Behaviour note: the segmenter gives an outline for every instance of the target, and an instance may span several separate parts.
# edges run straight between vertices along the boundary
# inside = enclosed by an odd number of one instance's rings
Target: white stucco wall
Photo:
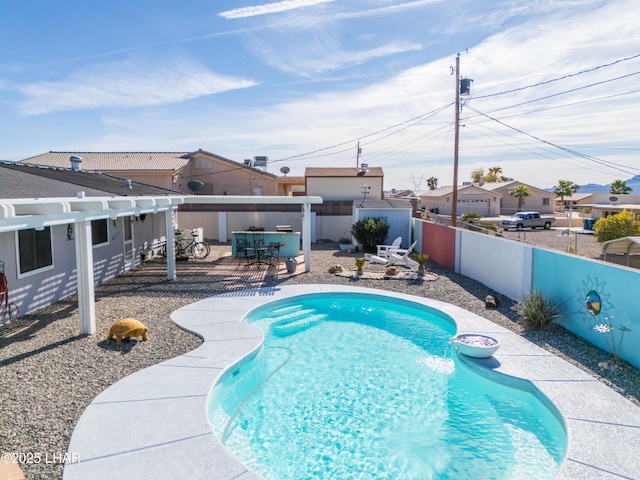
[[[460,237],[459,250],[459,256],[460,274],[475,279],[490,288],[515,300],[522,300],[525,294],[530,292],[532,283],[531,274],[533,254],[533,248],[524,244],[484,234],[459,230]]]

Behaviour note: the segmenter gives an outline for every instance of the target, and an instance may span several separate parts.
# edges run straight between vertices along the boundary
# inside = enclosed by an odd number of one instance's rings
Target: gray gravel
[[[137,370],[194,349],[201,343],[199,338],[181,330],[170,320],[169,315],[179,307],[225,291],[283,284],[316,283],[348,284],[429,297],[460,306],[522,335],[582,368],[640,406],[640,371],[627,364],[615,369],[603,368],[612,357],[558,326],[542,332],[525,332],[516,322],[511,307],[514,303],[479,283],[453,273],[429,261],[427,269],[438,277],[436,281],[352,279],[329,274],[328,267],[338,264],[355,271],[353,258],[362,254],[339,251],[337,243],[316,244],[312,253],[312,272],[293,275],[257,267],[238,268],[235,262],[222,262],[219,257],[231,254],[228,245],[214,246],[211,256],[204,261],[178,262],[177,281],[166,281],[165,263],[154,261],[96,288],[97,335],[93,336],[78,336],[79,320],[76,297],[71,297],[0,327],[0,404],[2,408],[2,422],[0,426],[0,453],[53,454],[64,453],[74,426],[85,408],[95,396],[119,379]],[[149,342],[130,341],[118,346],[106,340],[106,331],[115,320],[129,316],[137,318],[149,327]],[[53,479],[61,477],[61,464],[22,464],[27,479]],[[485,308],[484,298],[490,294],[501,300],[500,308],[493,310]],[[367,264],[364,271],[384,271],[383,266]],[[551,231],[545,235],[555,240],[559,232]]]

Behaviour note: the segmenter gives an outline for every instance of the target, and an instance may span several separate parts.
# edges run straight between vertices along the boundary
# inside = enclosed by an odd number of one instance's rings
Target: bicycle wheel
[[[191,248],[191,252],[194,257],[198,259],[206,258],[210,252],[210,248],[208,244],[204,242],[195,242]]]

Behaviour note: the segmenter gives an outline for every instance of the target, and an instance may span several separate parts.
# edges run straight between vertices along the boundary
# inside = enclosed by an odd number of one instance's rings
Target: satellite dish
[[[280,172],[284,175],[288,174],[290,172],[290,168],[286,166],[284,166],[280,168]]]
[[[200,191],[204,185],[204,183],[200,181],[194,180],[188,182],[187,186],[192,192],[196,193]]]

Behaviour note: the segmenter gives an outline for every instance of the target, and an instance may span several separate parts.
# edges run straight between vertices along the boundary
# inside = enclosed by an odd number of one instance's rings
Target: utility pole
[[[362,151],[360,147],[359,141],[358,140],[357,147],[356,165],[356,168],[359,168],[359,158]]]
[[[460,103],[460,76],[459,72],[460,58],[459,52],[456,57],[455,76],[455,126],[454,149],[453,183],[452,204],[452,209],[451,226],[456,228],[457,218],[457,204],[458,190],[457,186],[458,182],[458,162],[459,140],[459,125]]]
[[[451,226],[456,228],[457,220],[457,208],[458,186],[458,163],[459,141],[460,106],[460,96],[463,95],[468,96],[470,93],[472,79],[466,78],[460,79],[460,54],[458,53],[456,57],[455,76],[455,127],[454,150],[453,190],[452,195],[452,217]]]

